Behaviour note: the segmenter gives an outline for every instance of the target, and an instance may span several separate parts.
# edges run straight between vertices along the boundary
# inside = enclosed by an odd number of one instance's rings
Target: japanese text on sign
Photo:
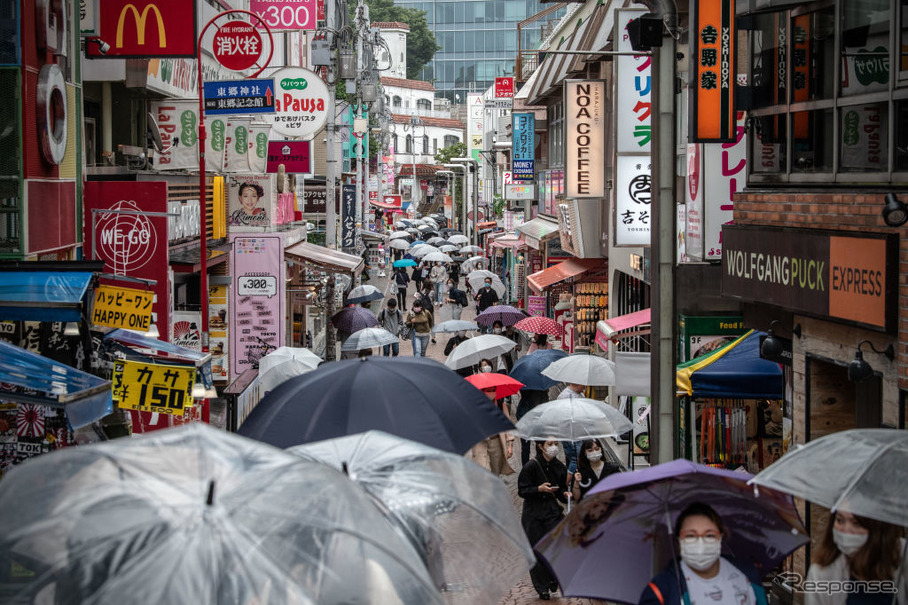
[[[733,64],[735,54],[734,3],[730,0],[702,0],[693,7],[692,16],[693,22],[692,31],[697,33],[691,36],[692,51],[692,75],[693,91],[691,107],[691,140],[699,142],[729,142],[735,139],[734,81]]]
[[[274,81],[270,79],[251,80],[210,82],[204,83],[205,111],[211,114],[251,113],[271,113],[275,111]]]
[[[114,363],[113,384],[113,397],[119,408],[163,414],[182,416],[187,407],[192,407],[191,389],[195,381],[196,370],[191,367],[142,363],[123,360],[119,360]]]
[[[104,326],[114,328],[122,328],[140,331],[147,331],[152,321],[152,306],[154,296],[153,292],[102,285],[96,290],[94,305],[92,313],[92,323],[97,326]]]

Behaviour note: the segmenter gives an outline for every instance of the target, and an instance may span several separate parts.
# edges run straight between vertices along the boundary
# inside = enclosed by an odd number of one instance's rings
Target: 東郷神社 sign
[[[257,79],[253,80],[204,82],[204,105],[205,113],[209,115],[217,114],[232,115],[275,113],[275,87],[273,79]]]

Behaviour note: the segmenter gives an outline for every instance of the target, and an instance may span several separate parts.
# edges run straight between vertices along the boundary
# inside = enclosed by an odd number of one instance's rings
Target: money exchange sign
[[[192,407],[191,389],[195,381],[196,370],[192,367],[143,363],[123,360],[117,360],[114,365],[113,382],[113,398],[119,408],[162,414],[182,416],[186,408]]]

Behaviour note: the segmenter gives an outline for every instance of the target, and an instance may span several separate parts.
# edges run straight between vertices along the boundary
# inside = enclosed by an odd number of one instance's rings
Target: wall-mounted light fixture
[[[783,343],[780,338],[775,335],[774,330],[774,326],[781,323],[780,320],[772,320],[765,339],[761,345],[761,357],[771,361],[782,361],[782,356],[784,348]],[[791,331],[794,336],[801,337],[801,325],[797,323]]]
[[[891,227],[898,227],[908,222],[908,205],[898,199],[895,193],[888,193],[885,197],[885,204],[882,211],[882,215],[886,224]]]
[[[894,359],[895,353],[893,345],[889,344],[884,350],[877,350],[869,340],[863,340],[858,344],[854,359],[850,363],[848,367],[848,379],[854,382],[861,382],[870,378],[874,373],[873,369],[863,358],[863,354],[861,348],[862,344],[868,344],[872,350],[876,353],[884,355],[891,361]]]

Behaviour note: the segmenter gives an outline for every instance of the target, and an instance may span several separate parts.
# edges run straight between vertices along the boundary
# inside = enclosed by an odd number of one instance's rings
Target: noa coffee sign
[[[275,87],[275,113],[266,117],[272,124],[272,131],[276,134],[306,138],[311,137],[324,126],[327,120],[328,102],[328,88],[322,79],[312,71],[297,67],[286,67],[275,72],[272,76]]]

